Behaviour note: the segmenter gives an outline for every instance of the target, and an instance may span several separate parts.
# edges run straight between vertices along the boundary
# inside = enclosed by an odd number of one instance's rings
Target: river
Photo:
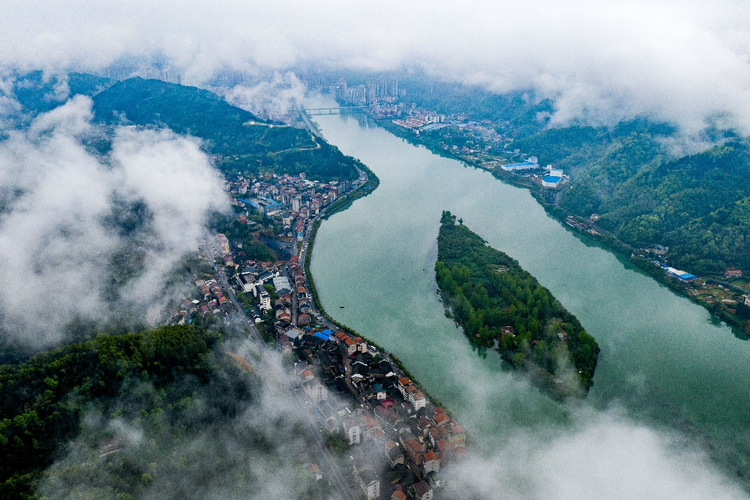
[[[750,390],[750,343],[737,338],[729,327],[715,323],[705,309],[670,291],[610,252],[577,235],[547,215],[527,191],[502,183],[487,173],[406,143],[360,116],[315,116],[324,137],[347,154],[362,160],[382,181],[378,190],[322,223],[316,240],[311,267],[323,306],[334,317],[396,354],[416,378],[457,416],[488,451],[519,431],[541,433],[570,426],[581,411],[554,402],[517,375],[504,370],[496,353],[477,353],[453,322],[446,317],[435,284],[436,239],[442,210],[449,210],[493,246],[518,260],[576,316],[602,347],[593,386],[584,406],[598,412],[618,412],[637,423],[680,434],[710,453],[726,472],[750,477]]]

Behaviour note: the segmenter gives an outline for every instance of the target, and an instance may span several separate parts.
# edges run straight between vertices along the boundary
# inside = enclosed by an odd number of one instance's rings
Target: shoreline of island
[[[693,281],[685,281],[666,272],[664,266],[654,263],[658,261],[646,258],[641,250],[626,243],[589,221],[550,203],[545,200],[542,190],[538,184],[528,181],[509,172],[485,167],[478,161],[440,149],[416,136],[408,130],[393,124],[390,120],[369,115],[376,124],[395,136],[407,141],[412,145],[424,147],[434,154],[446,158],[458,161],[467,167],[474,168],[490,173],[494,178],[506,184],[528,191],[534,199],[550,217],[556,220],[567,230],[587,244],[592,243],[610,252],[617,258],[631,264],[641,273],[651,278],[674,293],[704,308],[710,316],[727,324],[738,338],[750,339],[750,333],[747,329],[748,322],[737,316],[729,313],[714,303],[715,308],[698,298],[699,294],[691,293],[689,285]],[[713,278],[702,278],[700,283],[713,284],[730,289],[736,285]],[[739,288],[747,294],[746,290]]]

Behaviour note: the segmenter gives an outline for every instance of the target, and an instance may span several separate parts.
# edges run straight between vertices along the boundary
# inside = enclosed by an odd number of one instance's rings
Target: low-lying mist
[[[209,211],[226,209],[228,203],[218,174],[197,142],[165,130],[145,130],[121,125],[107,134],[92,124],[91,100],[78,95],[65,104],[35,118],[26,128],[6,130],[0,145],[0,277],[4,284],[0,292],[0,328],[5,339],[36,348],[49,347],[62,340],[66,327],[73,321],[102,320],[113,314],[128,315],[145,324],[175,295],[166,282],[178,259],[187,253],[196,251]],[[103,155],[86,147],[84,139],[111,140],[111,149]]]
[[[95,498],[194,498],[199,499],[254,498],[329,498],[304,465],[308,463],[318,463],[309,438],[291,402],[281,389],[290,381],[278,355],[268,354],[261,360],[252,344],[235,338],[215,348],[208,380],[199,380],[194,376],[178,376],[170,384],[158,386],[137,380],[125,384],[114,399],[89,404],[81,420],[81,433],[61,451],[61,457],[45,473],[36,492],[44,499]],[[227,350],[250,359],[253,373],[247,373],[228,355]]]

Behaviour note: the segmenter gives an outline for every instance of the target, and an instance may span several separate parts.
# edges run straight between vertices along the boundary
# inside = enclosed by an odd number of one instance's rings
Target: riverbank
[[[304,271],[308,282],[310,293],[312,297],[314,305],[319,314],[338,329],[347,333],[355,337],[359,337],[369,344],[374,346],[388,356],[398,367],[415,385],[419,386],[424,395],[436,406],[445,408],[448,414],[453,417],[452,412],[447,408],[418,381],[410,372],[399,358],[385,349],[373,340],[342,323],[338,322],[327,313],[320,300],[315,283],[314,278],[310,270],[310,264],[315,241],[318,230],[323,220],[333,214],[326,214],[326,216],[315,221],[312,227],[308,241],[303,264]]]
[[[750,340],[750,322],[729,311],[727,306],[719,300],[706,302],[704,295],[692,284],[670,276],[660,267],[654,265],[653,260],[641,256],[641,250],[626,243],[601,228],[596,228],[595,232],[586,231],[566,223],[569,217],[577,217],[577,215],[560,208],[546,199],[540,185],[522,177],[495,167],[490,168],[469,156],[454,154],[423,140],[411,131],[395,125],[390,120],[373,118],[377,124],[390,133],[416,146],[423,146],[431,152],[442,157],[459,161],[467,166],[490,172],[494,177],[502,182],[527,190],[546,213],[556,220],[566,229],[585,241],[593,242],[610,251],[619,258],[632,264],[642,272],[680,296],[685,297],[704,308],[715,318],[724,322],[731,327],[738,338]],[[704,283],[719,282],[714,277],[706,277],[705,281],[700,281],[701,287]]]

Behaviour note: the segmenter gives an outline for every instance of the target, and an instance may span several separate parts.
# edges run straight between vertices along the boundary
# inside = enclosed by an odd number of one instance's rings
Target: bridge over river
[[[309,116],[331,115],[354,114],[365,114],[369,110],[373,108],[373,106],[348,106],[344,107],[334,107],[312,108],[304,108],[301,110]]]

